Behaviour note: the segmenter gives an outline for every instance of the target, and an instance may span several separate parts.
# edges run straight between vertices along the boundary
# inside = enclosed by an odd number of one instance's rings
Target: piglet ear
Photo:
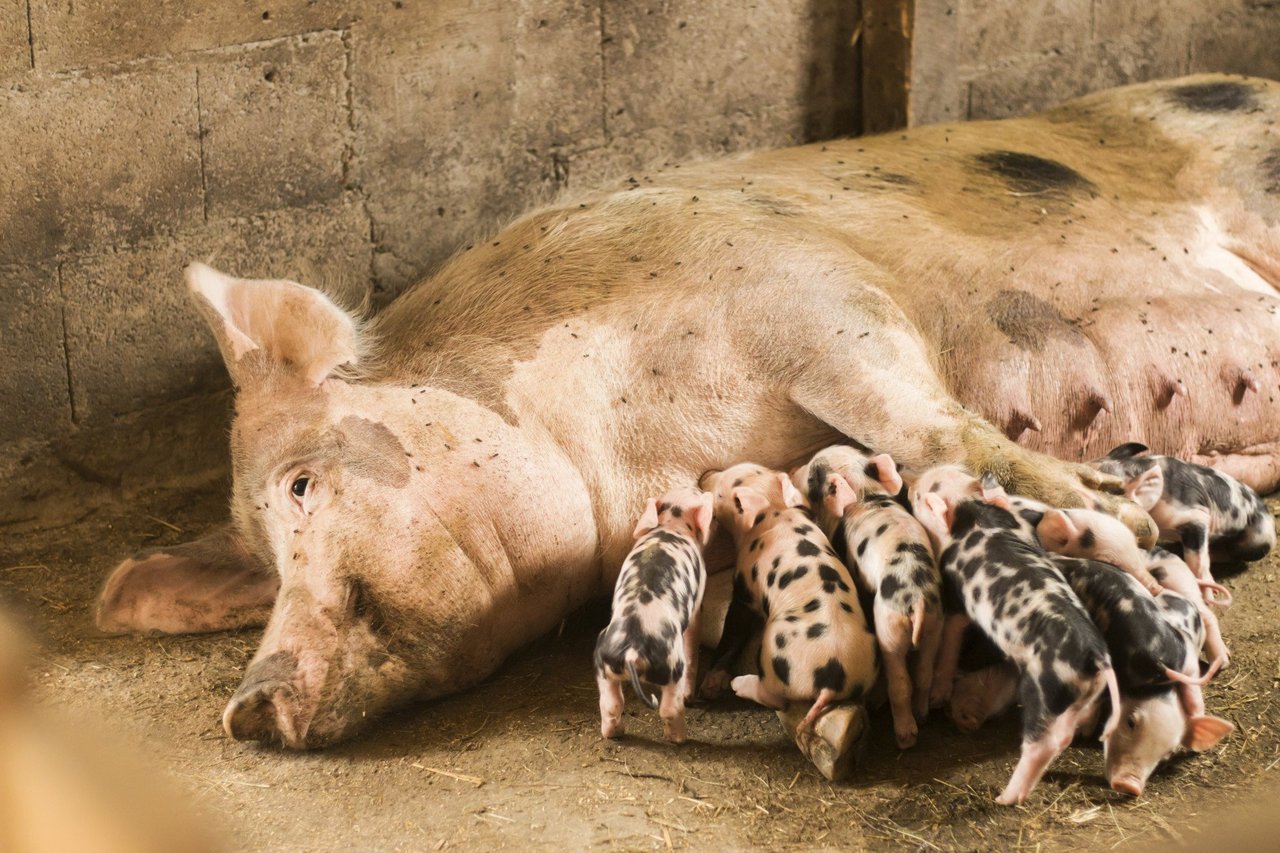
[[[658,501],[654,498],[650,498],[647,503],[646,507],[633,532],[633,538],[637,539],[652,530],[658,526]]]
[[[1133,500],[1144,510],[1149,511],[1158,503],[1164,493],[1164,482],[1162,468],[1158,465],[1153,465],[1134,479],[1125,485],[1125,495]]]
[[[880,454],[869,459],[868,469],[874,468],[875,478],[889,495],[897,495],[902,489],[903,481],[897,470],[897,465],[889,454]]]
[[[1037,535],[1043,545],[1050,550],[1063,548],[1076,537],[1077,531],[1074,524],[1068,515],[1060,510],[1054,509],[1046,512],[1036,530]]]
[[[1206,716],[1189,717],[1187,730],[1183,743],[1188,749],[1199,752],[1212,748],[1224,737],[1234,731],[1234,725],[1228,721],[1212,716]]]
[[[988,472],[983,475],[981,482],[981,495],[984,502],[994,505],[1006,510],[1011,510],[1011,504],[1005,489],[1001,486],[992,473]]]
[[[940,496],[932,493],[925,493],[916,505],[916,515],[918,520],[932,533],[940,539],[950,531],[950,522],[947,504]]]
[[[781,486],[784,504],[789,507],[795,507],[808,508],[808,503],[804,496],[795,487],[786,473],[780,472],[777,474]]]
[[[703,493],[698,503],[690,512],[689,520],[701,544],[706,545],[710,539],[712,522],[714,517],[713,506],[713,496],[709,493]]]
[[[847,508],[857,500],[857,495],[845,477],[840,474],[834,472],[828,475],[824,491],[823,503],[826,510],[835,520],[843,517]]]
[[[740,529],[746,530],[754,526],[757,516],[768,509],[769,505],[768,497],[753,488],[740,488],[732,490],[731,499],[737,524]]]
[[[185,279],[199,309],[212,328],[233,381],[240,386],[249,378],[249,363],[263,364],[261,359],[248,358],[251,353],[259,353],[267,364],[285,369],[318,386],[339,366],[356,363],[358,359],[357,329],[353,319],[320,292],[290,281],[237,279],[196,261],[185,269]]]

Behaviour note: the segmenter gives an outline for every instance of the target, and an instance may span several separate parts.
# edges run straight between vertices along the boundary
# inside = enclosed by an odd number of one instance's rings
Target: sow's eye
[[[310,483],[310,477],[305,474],[294,479],[290,487],[291,494],[297,499],[300,500],[306,496]]]

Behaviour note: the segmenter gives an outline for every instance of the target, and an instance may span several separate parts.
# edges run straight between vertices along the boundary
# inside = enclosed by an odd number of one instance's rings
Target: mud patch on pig
[[[1179,86],[1170,90],[1169,94],[1171,99],[1180,106],[1195,112],[1212,113],[1239,111],[1253,108],[1257,105],[1254,90],[1245,84],[1228,81]]]
[[[339,442],[347,468],[354,473],[383,485],[399,488],[406,486],[410,476],[410,464],[403,445],[391,430],[382,423],[349,414],[338,424]]]
[[[1049,338],[1062,338],[1077,345],[1085,344],[1084,334],[1060,313],[1053,305],[1025,291],[1004,289],[997,292],[986,304],[987,315],[997,327],[1013,344],[1021,349],[1036,352],[1042,352]]]
[[[1058,161],[1027,153],[1007,150],[994,150],[975,155],[975,160],[981,168],[997,176],[1014,192],[1022,194],[1047,195],[1063,195],[1074,192],[1096,193],[1097,188],[1093,183],[1074,169]]]

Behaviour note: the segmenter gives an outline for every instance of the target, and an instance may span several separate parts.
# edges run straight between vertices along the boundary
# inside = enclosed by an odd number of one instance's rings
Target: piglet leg
[[[659,707],[659,714],[663,721],[665,738],[672,743],[683,743],[687,738],[687,731],[685,723],[683,691],[685,686],[682,680],[671,682],[663,687]]]
[[[785,697],[770,690],[758,675],[743,675],[732,679],[731,686],[737,696],[776,710],[784,708],[786,704]]]
[[[947,615],[944,626],[930,693],[929,707],[940,707],[949,701],[962,649],[964,634],[970,622],[969,617],[963,613]]]
[[[1022,742],[1020,760],[1004,791],[997,797],[996,802],[1001,805],[1012,805],[1024,803],[1053,760],[1062,750],[1057,744],[1057,739],[1047,730],[1039,739]]]
[[[1178,529],[1179,536],[1184,552],[1182,557],[1198,580],[1213,582],[1210,568],[1211,564],[1208,537],[1209,515],[1202,511],[1195,514],[1195,518],[1182,524]],[[1205,590],[1203,599],[1211,604],[1214,600],[1214,595],[1211,590]]]
[[[876,601],[875,623],[877,638],[880,644],[897,745],[901,750],[915,746],[918,734],[917,726],[912,707],[912,684],[907,665],[907,657],[911,648],[912,626],[910,619],[902,614],[890,611]]]
[[[681,681],[681,691],[682,701],[686,703],[693,700],[695,695],[696,673],[698,663],[700,626],[699,615],[695,611],[683,636],[685,669]]]
[[[599,702],[601,717],[601,732],[604,737],[609,738],[621,737],[625,732],[625,726],[622,716],[625,702],[620,682],[612,679],[602,672],[597,674],[597,681],[599,692]]]
[[[1200,614],[1205,632],[1205,649],[1210,660],[1221,660],[1224,667],[1230,660],[1229,650],[1224,641],[1218,619],[1212,609],[1202,603],[1200,607]]]
[[[915,665],[913,696],[913,710],[918,722],[923,722],[928,714],[931,690],[935,675],[935,670],[942,637],[943,622],[939,613],[932,616],[927,616],[921,633],[917,659]]]

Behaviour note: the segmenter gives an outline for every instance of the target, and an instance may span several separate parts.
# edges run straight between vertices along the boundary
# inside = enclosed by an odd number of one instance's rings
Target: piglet
[[[1037,536],[1046,550],[1066,556],[1089,558],[1118,567],[1136,580],[1152,595],[1158,595],[1162,589],[1161,585],[1148,569],[1146,553],[1140,549],[1132,531],[1116,518],[1094,510],[1082,509],[1053,509],[1045,512],[1036,529]]]
[[[802,497],[785,474],[744,462],[713,477],[715,517],[732,532],[738,553],[732,609],[744,606],[765,618],[758,675],[739,676],[731,681],[735,694],[779,710],[789,701],[813,702],[799,728],[808,731],[831,702],[844,699],[861,700],[873,685],[878,674],[876,643],[867,626],[849,573],[811,517]],[[735,619],[726,618],[726,635]]]
[[[1162,541],[1176,541],[1182,543],[1185,561],[1199,579],[1211,582],[1210,557],[1240,561],[1254,561],[1262,558],[1274,547],[1276,539],[1274,520],[1260,496],[1253,490],[1221,471],[1167,456],[1147,455],[1147,448],[1138,442],[1119,446],[1092,464],[1103,472],[1119,476],[1124,482],[1125,493],[1148,511],[1159,528]]]
[[[874,592],[873,620],[883,659],[897,744],[902,749],[915,745],[918,733],[917,720],[926,717],[936,655],[942,632],[940,577],[926,531],[904,506],[893,499],[903,486],[895,464],[888,454],[872,456],[848,446],[834,446],[821,451],[791,476],[794,484],[806,493],[820,527],[844,556],[863,589]],[[909,670],[908,655],[918,649],[914,678]]]
[[[1034,537],[1028,534],[997,494],[991,504],[974,495],[977,479],[952,466],[923,473],[911,491],[914,511],[935,542],[944,583],[944,601],[956,601],[964,610],[949,613],[941,657],[952,659],[948,669],[954,674],[957,646],[970,620],[978,626],[1020,672],[1019,694],[1023,707],[1023,737],[1020,761],[997,802],[1006,805],[1024,802],[1053,759],[1070,744],[1077,726],[1105,690],[1111,693],[1114,708],[1119,708],[1118,687],[1105,642],[1063,577]],[[1109,737],[1117,719],[1113,714],[1103,734]]]
[[[1230,592],[1224,587],[1212,582],[1198,579],[1182,558],[1158,546],[1147,554],[1151,573],[1166,589],[1174,591],[1195,604],[1204,633],[1203,647],[1210,660],[1224,666],[1229,662],[1230,654],[1221,632],[1220,624],[1216,615],[1206,602],[1210,599],[1218,606],[1229,606],[1232,600]]]
[[[630,680],[637,694],[648,706],[659,709],[666,739],[679,744],[687,738],[683,705],[691,697],[698,650],[698,617],[705,587],[706,571],[702,552],[708,540],[713,518],[712,495],[687,486],[668,491],[661,499],[650,499],[634,531],[636,542],[623,564],[615,587],[611,622],[598,636],[594,659],[600,697],[601,733],[610,739],[624,734],[622,681]],[[661,703],[645,691],[642,681],[661,687]]]
[[[1196,750],[1209,748],[1234,728],[1228,721],[1205,715],[1200,686],[1214,674],[1215,666],[1204,676],[1199,676],[1199,647],[1203,636],[1196,605],[1173,590],[1163,590],[1158,599],[1149,595],[1135,579],[1111,565],[1087,559],[1055,556],[1054,561],[1102,632],[1115,667],[1120,695],[1119,722],[1111,736],[1103,738],[1107,780],[1113,789],[1137,796],[1141,794],[1151,771],[1181,745]]]

